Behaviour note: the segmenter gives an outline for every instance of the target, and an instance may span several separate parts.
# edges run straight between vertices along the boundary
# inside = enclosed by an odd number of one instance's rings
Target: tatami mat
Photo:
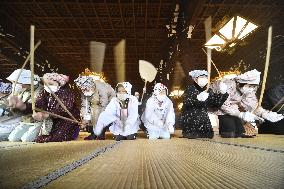
[[[140,139],[136,141],[125,141],[112,150],[94,159],[77,169],[49,184],[46,188],[119,188],[123,189],[132,188],[234,188],[280,188],[284,186],[284,153],[269,152],[261,150],[244,148],[213,143],[206,141],[192,140],[175,138],[171,140],[163,140],[151,141],[144,139]]]
[[[105,141],[79,141],[65,142],[55,143],[35,144],[15,143],[22,146],[15,146],[11,148],[12,144],[6,148],[0,148],[0,188],[16,188],[22,186],[22,185],[50,172],[65,165],[74,161],[90,153],[98,148],[115,142],[111,140],[107,140]],[[7,147],[8,143],[5,143]]]

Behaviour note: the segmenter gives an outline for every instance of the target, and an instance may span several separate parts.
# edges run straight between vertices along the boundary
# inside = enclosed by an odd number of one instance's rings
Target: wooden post
[[[30,62],[31,78],[31,93],[32,109],[34,115],[35,112],[35,102],[34,85],[34,32],[35,28],[34,25],[31,25],[30,30],[30,56],[31,54],[30,58]]]
[[[272,37],[272,26],[270,26],[268,30],[268,35],[267,48],[266,59],[264,73],[262,82],[262,86],[261,90],[260,97],[258,105],[258,107],[260,107],[262,103],[264,93],[265,89],[266,81],[268,72],[270,56],[271,51]]]

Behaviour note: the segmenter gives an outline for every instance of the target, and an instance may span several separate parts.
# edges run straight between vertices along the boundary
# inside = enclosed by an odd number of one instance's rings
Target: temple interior
[[[284,1],[279,0],[11,0],[0,0],[0,188],[6,189],[23,188],[47,188],[150,189],[190,189],[217,189],[221,188],[240,189],[277,189],[284,188],[284,49]]]

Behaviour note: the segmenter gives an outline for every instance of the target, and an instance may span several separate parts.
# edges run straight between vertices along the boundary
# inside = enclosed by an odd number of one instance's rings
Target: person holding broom
[[[194,81],[193,85],[188,86],[185,91],[183,95],[184,98],[183,103],[183,108],[181,114],[180,120],[180,124],[182,128],[182,133],[184,138],[194,139],[197,138],[213,138],[214,136],[213,128],[212,128],[208,114],[208,108],[216,108],[221,107],[228,97],[228,93],[225,92],[227,88],[225,84],[220,84],[222,89],[221,93],[214,93],[210,88],[207,92],[208,78],[208,72],[204,70],[194,70],[188,73]]]
[[[256,94],[260,81],[260,77],[261,73],[255,69],[254,70],[248,71],[233,78],[224,81],[227,85],[229,89],[228,91],[229,95],[228,99],[224,103],[221,107],[219,113],[220,113],[218,117],[220,126],[219,130],[221,137],[227,138],[242,137],[252,137],[257,133],[250,133],[249,129],[245,129],[245,123],[253,124],[253,125],[257,122],[261,122],[265,120],[272,122],[277,122],[283,119],[283,115],[275,112],[269,111],[259,106],[258,100]]]

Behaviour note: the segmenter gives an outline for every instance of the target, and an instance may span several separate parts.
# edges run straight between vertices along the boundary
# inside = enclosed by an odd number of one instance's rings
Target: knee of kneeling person
[[[18,133],[13,134],[15,133],[11,133],[8,138],[9,141],[12,142],[17,142],[21,141],[21,136],[18,135]]]
[[[21,137],[28,131],[28,127],[27,127],[23,125],[19,125],[21,126],[17,126],[10,134],[8,138],[8,140],[12,142],[16,142],[21,141]]]
[[[160,137],[163,139],[170,139],[171,138],[170,133],[162,133],[164,134]]]

